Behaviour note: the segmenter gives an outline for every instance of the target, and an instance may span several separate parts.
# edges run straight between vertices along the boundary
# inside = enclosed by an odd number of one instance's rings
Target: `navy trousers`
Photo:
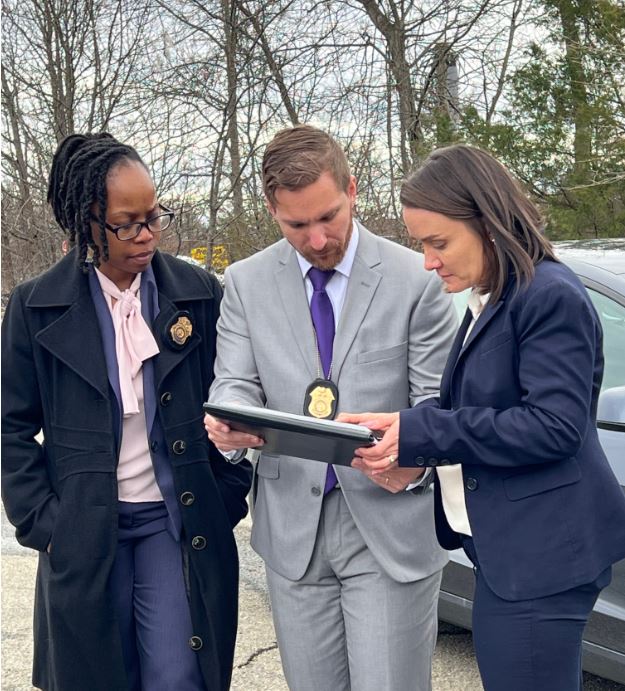
[[[551,596],[521,601],[509,601],[499,598],[488,586],[482,574],[471,538],[462,540],[465,551],[473,563],[476,580],[473,610],[473,637],[476,656],[485,691],[582,691],[581,651],[583,630],[599,593],[611,581],[611,566],[602,572],[595,581]]]
[[[180,545],[167,530],[168,515],[164,502],[129,503],[119,502],[119,542],[111,582],[111,589],[119,623],[129,691],[206,691],[196,654],[189,646],[188,641],[192,634],[192,625],[184,580],[182,558]]]

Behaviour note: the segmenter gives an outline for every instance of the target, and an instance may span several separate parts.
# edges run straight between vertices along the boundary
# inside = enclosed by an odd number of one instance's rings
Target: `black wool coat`
[[[107,588],[117,544],[117,446],[115,435],[116,400],[108,380],[101,334],[86,276],[76,267],[74,250],[47,272],[17,287],[9,301],[2,327],[2,498],[20,543],[39,552],[34,624],[35,650],[33,684],[48,691],[121,691],[128,689],[116,619]],[[228,464],[208,440],[203,425],[202,403],[207,400],[215,354],[215,328],[221,296],[220,285],[207,272],[157,251],[152,263],[158,289],[160,313],[151,326],[161,352],[153,359],[157,407],[168,449],[183,523],[181,543],[197,652],[208,691],[220,691],[229,688],[237,624],[238,558],[232,529],[248,511],[245,499],[252,477],[249,463]],[[188,313],[194,331],[184,345],[175,348],[169,329],[180,311]],[[43,444],[34,438],[43,430]]]

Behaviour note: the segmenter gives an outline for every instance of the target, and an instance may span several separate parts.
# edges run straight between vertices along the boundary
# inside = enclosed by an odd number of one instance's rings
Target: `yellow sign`
[[[229,260],[227,251],[225,245],[214,245],[212,253],[212,265],[215,271],[222,271],[226,269],[229,264]]]
[[[207,247],[196,247],[191,250],[191,257],[198,262],[205,263],[207,252]]]
[[[212,268],[217,271],[223,271],[229,264],[229,260],[227,251],[225,245],[214,245],[212,251]],[[195,260],[204,264],[206,263],[207,251],[208,251],[206,246],[191,248],[191,257]]]

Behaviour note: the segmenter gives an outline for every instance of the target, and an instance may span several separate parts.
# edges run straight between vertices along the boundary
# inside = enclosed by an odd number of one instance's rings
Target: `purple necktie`
[[[334,274],[334,270],[322,270],[312,266],[307,272],[314,289],[310,306],[313,324],[316,332],[319,355],[324,375],[327,379],[330,375],[335,327],[334,315],[331,302],[325,288],[327,283]],[[336,486],[337,478],[333,466],[329,463],[327,472],[324,490],[324,495]]]

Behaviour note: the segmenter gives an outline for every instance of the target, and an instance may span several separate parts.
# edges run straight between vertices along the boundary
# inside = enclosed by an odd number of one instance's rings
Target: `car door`
[[[625,296],[615,289],[620,284],[606,271],[604,277],[595,272],[592,277],[582,274],[591,273],[577,266],[578,274],[584,283],[602,323],[604,338],[603,348],[605,361],[602,387],[598,403],[597,422],[601,444],[616,476],[625,492]],[[601,593],[584,633],[584,666],[587,670],[625,684],[625,559],[613,566],[612,583]]]

